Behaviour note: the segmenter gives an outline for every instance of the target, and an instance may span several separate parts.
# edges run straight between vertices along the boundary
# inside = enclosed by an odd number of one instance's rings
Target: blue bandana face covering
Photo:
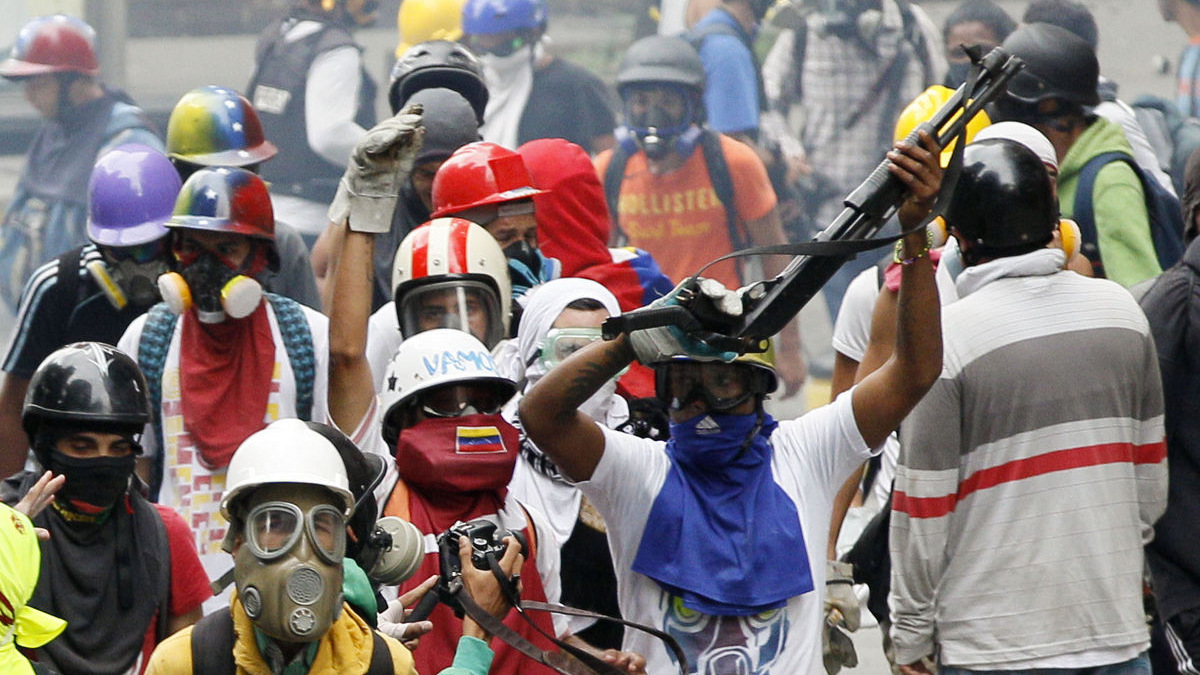
[[[739,415],[709,413],[671,425],[671,437],[665,449],[672,463],[663,486],[652,507],[632,569],[653,579],[669,592],[680,597],[686,607],[709,615],[745,616],[784,606],[788,599],[814,590],[801,524],[795,504],[774,479],[771,468],[773,450],[768,438],[779,425],[766,413]]]

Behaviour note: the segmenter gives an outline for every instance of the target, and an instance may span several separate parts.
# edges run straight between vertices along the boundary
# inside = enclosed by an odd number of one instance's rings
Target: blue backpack
[[[1182,257],[1185,247],[1183,241],[1184,223],[1180,201],[1168,192],[1152,177],[1144,173],[1131,156],[1123,152],[1115,151],[1100,154],[1090,159],[1082,168],[1075,197],[1073,217],[1080,227],[1083,242],[1082,252],[1091,261],[1097,277],[1105,277],[1100,255],[1093,203],[1093,195],[1096,178],[1100,170],[1112,162],[1119,161],[1127,164],[1138,178],[1143,190],[1153,244],[1160,267],[1164,270],[1174,265]]]

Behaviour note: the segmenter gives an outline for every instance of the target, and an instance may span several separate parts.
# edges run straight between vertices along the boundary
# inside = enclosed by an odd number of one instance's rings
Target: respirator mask
[[[677,150],[681,156],[686,157],[691,153],[699,136],[699,128],[695,123],[698,118],[695,98],[679,88],[656,86],[643,89],[634,88],[625,98],[625,118],[629,121],[628,130],[636,141],[638,147],[652,160],[662,160],[673,150]],[[682,114],[671,109],[677,108],[682,101]],[[676,96],[681,101],[672,101]]]
[[[115,309],[121,310],[130,305],[138,307],[150,307],[161,299],[155,280],[170,270],[165,255],[165,238],[137,246],[127,247],[99,247],[104,259],[89,261],[85,266],[91,277]]]
[[[239,269],[235,269],[218,256],[206,250],[186,261],[181,259],[181,271],[164,274],[158,278],[158,287],[162,297],[172,312],[180,315],[195,305],[199,320],[205,323],[219,323],[228,318],[240,319],[250,315],[260,305],[263,295],[263,289],[257,281],[243,273],[246,263]]]
[[[289,643],[313,642],[325,634],[339,616],[342,608],[343,561],[346,545],[346,516],[321,494],[296,489],[288,500],[271,500],[258,503],[249,510],[244,522],[244,541],[234,554],[235,581],[239,599],[247,615],[259,629],[272,638]]]

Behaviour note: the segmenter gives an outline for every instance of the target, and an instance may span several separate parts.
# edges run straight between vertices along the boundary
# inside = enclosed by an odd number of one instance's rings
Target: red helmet
[[[99,74],[99,64],[95,49],[96,36],[94,30],[86,23],[80,19],[59,14],[33,19],[22,28],[13,47],[9,58],[0,63],[0,76],[8,78],[24,78],[48,73],[71,72],[94,76]]]
[[[453,215],[475,207],[529,199],[543,192],[534,188],[528,172],[520,155],[499,145],[488,142],[475,142],[461,147],[450,156],[437,172],[433,182],[432,195],[434,210],[431,217],[438,218]]]

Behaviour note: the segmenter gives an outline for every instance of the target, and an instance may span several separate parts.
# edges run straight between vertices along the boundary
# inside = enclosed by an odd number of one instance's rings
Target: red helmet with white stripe
[[[401,242],[394,259],[392,280],[393,294],[401,333],[406,337],[435,328],[456,328],[470,333],[491,348],[508,334],[512,297],[506,257],[496,241],[483,227],[462,218],[437,218],[416,228]]]

